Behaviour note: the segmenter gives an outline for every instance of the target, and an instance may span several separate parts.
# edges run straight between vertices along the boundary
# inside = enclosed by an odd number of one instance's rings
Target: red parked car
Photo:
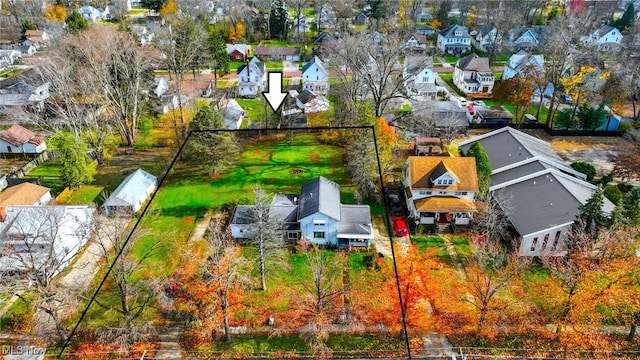
[[[392,217],[392,223],[395,236],[402,237],[407,235],[408,233],[408,228],[404,218],[399,216],[396,216]]]

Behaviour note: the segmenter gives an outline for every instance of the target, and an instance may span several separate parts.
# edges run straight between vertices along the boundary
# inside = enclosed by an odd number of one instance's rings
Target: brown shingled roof
[[[4,191],[0,192],[0,220],[3,221],[6,214],[6,206],[25,205],[33,205],[49,191],[49,188],[26,182],[6,188]]]
[[[439,167],[445,167],[455,175],[461,182],[449,186],[437,188],[449,190],[472,191],[478,191],[478,181],[476,169],[475,158],[471,157],[454,157],[432,156],[411,156],[407,159],[411,178],[411,187],[414,189],[424,189],[432,187],[429,179],[432,173]]]
[[[491,71],[489,64],[488,58],[481,58],[476,54],[472,54],[459,60],[458,67],[463,70],[471,70],[479,72],[486,72],[490,73]]]
[[[0,132],[0,139],[1,139],[15,146],[19,146],[25,143],[29,143],[33,144],[37,146],[43,142],[43,139],[36,135],[30,130],[26,129],[19,125],[13,125],[12,127],[4,131]]]

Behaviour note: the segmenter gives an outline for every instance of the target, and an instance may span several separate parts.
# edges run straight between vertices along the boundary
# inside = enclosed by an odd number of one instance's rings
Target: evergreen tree
[[[208,105],[200,105],[193,119],[189,124],[189,129],[193,132],[184,155],[187,160],[196,163],[208,163],[212,166],[211,173],[214,176],[218,171],[220,167],[229,162],[238,151],[237,145],[233,140],[233,136],[231,132],[213,131],[219,129],[225,129],[225,123],[222,115],[214,110]]]
[[[230,69],[230,65],[229,56],[226,51],[226,44],[225,40],[221,34],[218,31],[214,30],[209,34],[209,45],[208,50],[210,57],[211,61],[211,65],[214,70],[214,79],[216,83],[215,85],[217,86],[217,78],[228,73]]]
[[[618,19],[612,22],[611,26],[615,27],[621,32],[633,26],[634,22],[635,11],[634,4],[631,0],[627,6],[627,7],[621,18]]]
[[[166,0],[142,0],[141,3],[142,7],[152,10],[156,12],[159,12]]]
[[[593,131],[598,128],[604,124],[604,119],[607,113],[602,104],[598,108],[594,108],[586,104],[580,107],[577,112],[576,116],[581,128],[585,130],[589,130]]]
[[[83,184],[92,182],[96,171],[95,167],[91,158],[88,154],[88,147],[84,141],[78,136],[70,132],[60,131],[53,136],[50,141],[59,157],[61,161],[61,167],[60,175],[64,185],[75,188]]]
[[[602,187],[599,186],[597,189],[587,201],[587,202],[579,207],[579,213],[577,217],[579,221],[574,222],[574,226],[583,226],[585,234],[589,235],[594,242],[597,238],[598,233],[601,228],[606,227],[609,219],[605,215],[602,210],[604,203],[604,195]]]
[[[270,30],[270,34],[269,34],[271,38],[276,38],[281,40],[286,39],[288,30],[287,22],[288,14],[286,5],[283,0],[276,0],[273,4],[270,14],[269,20]]]
[[[386,18],[387,7],[386,0],[368,0],[368,3],[371,7],[371,17],[377,20],[383,19]]]
[[[621,202],[616,208],[612,216],[614,223],[620,223],[632,225],[640,225],[640,188],[635,186],[629,195],[623,197]]]
[[[490,161],[488,156],[484,148],[480,142],[476,142],[472,144],[469,150],[471,154],[476,160],[476,166],[478,178],[479,188],[478,194],[478,198],[483,199],[487,194],[489,187],[490,179],[492,171]]]
[[[88,28],[89,24],[87,20],[81,14],[74,10],[66,19],[65,22],[70,30],[74,32],[84,30]]]

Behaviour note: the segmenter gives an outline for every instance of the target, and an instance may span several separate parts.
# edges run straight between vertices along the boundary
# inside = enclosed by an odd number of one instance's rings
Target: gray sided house
[[[374,238],[369,205],[346,205],[340,203],[340,190],[338,184],[323,177],[319,177],[303,185],[299,196],[277,194],[270,205],[270,218],[283,224],[281,230],[284,236],[290,241],[302,239],[321,246],[338,246],[339,248],[368,247],[370,240]],[[231,235],[235,238],[252,238],[251,223],[251,213],[253,206],[247,205],[240,205],[235,209],[230,222]]]
[[[462,153],[467,153],[474,142],[481,142],[489,158],[492,170],[489,190],[504,212],[519,236],[518,255],[523,256],[562,255],[566,250],[566,235],[579,212],[579,208],[591,197],[597,187],[585,181],[586,176],[570,167],[552,150],[547,142],[509,127],[505,127],[462,142],[458,146]],[[614,206],[609,200],[605,199],[602,211],[607,214],[611,212]]]
[[[0,154],[39,154],[46,150],[46,144],[43,138],[28,130],[19,125],[14,125],[10,128],[1,132],[0,133]]]
[[[132,214],[138,212],[141,208],[143,203],[146,202],[157,186],[157,178],[142,169],[139,169],[134,172],[125,178],[104,203],[103,208],[107,214],[120,213],[128,213]]]

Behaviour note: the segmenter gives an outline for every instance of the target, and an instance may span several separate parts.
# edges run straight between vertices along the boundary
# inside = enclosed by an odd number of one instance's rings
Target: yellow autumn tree
[[[398,4],[398,13],[399,23],[400,27],[404,28],[408,27],[411,23],[411,20],[410,13],[407,12],[407,9],[411,9],[413,1],[414,0],[400,0]]]
[[[435,29],[440,29],[442,25],[440,21],[439,20],[434,18],[429,23],[430,26]]]
[[[572,76],[560,79],[560,83],[564,86],[565,93],[569,94],[573,98],[576,103],[576,107],[581,101],[585,101],[582,97],[584,84],[595,75],[596,68],[589,66],[581,66],[579,71]]]
[[[167,0],[162,6],[159,12],[159,15],[164,18],[175,14],[178,12],[178,8],[177,4],[175,0]]]
[[[47,20],[52,21],[64,21],[67,17],[67,12],[63,5],[59,4],[56,5],[48,4],[45,9],[45,13],[44,15]]]

